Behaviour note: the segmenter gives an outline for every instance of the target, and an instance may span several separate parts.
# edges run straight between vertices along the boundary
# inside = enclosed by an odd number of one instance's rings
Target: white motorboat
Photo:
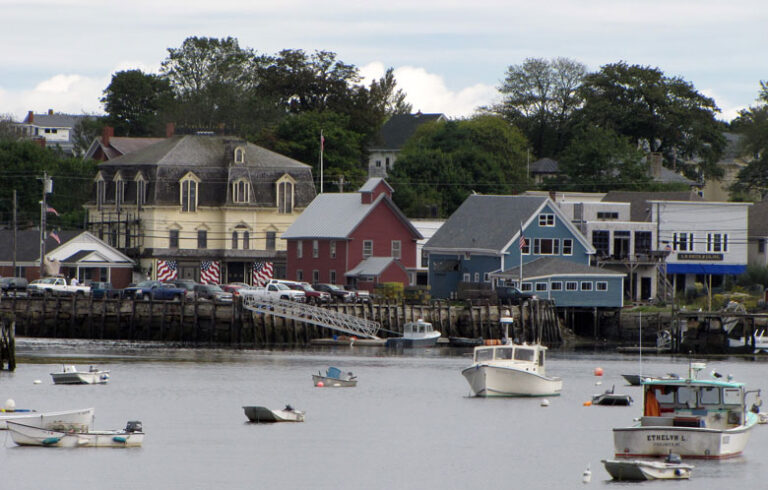
[[[135,421],[129,421],[125,429],[121,430],[88,431],[82,432],[49,430],[13,422],[8,422],[8,427],[11,437],[16,444],[24,446],[63,447],[123,447],[142,446],[144,435],[141,422]]]
[[[560,394],[563,383],[559,377],[546,377],[545,358],[547,348],[539,343],[531,344],[516,344],[507,340],[507,344],[491,346],[479,346],[474,348],[473,364],[462,371],[462,375],[466,378],[474,395],[481,397],[516,396],[555,396]],[[502,323],[509,324],[511,319],[503,318]]]
[[[657,461],[635,460],[602,460],[606,470],[614,480],[629,481],[643,481],[661,479],[690,479],[692,471],[695,467],[681,462],[679,456],[670,454],[664,462]]]
[[[748,393],[743,383],[715,380],[699,380],[695,373],[705,368],[703,363],[692,363],[687,378],[677,379],[661,379],[651,378],[643,380],[644,402],[644,411],[637,424],[629,427],[613,428],[615,453],[617,457],[642,457],[663,456],[672,451],[684,457],[716,459],[736,456],[742,453],[748,441],[751,430],[758,421],[757,414],[747,409],[746,397]]]
[[[303,422],[305,418],[305,412],[293,409],[289,404],[282,410],[275,410],[260,406],[244,406],[243,408],[246,415],[250,422],[261,423],[284,422]]]
[[[64,365],[61,372],[50,373],[53,379],[54,384],[106,384],[110,377],[108,370],[104,371],[92,366],[86,371],[78,371],[76,367],[71,365]]]
[[[430,347],[435,346],[442,333],[434,329],[431,323],[427,322],[419,318],[416,322],[409,322],[404,325],[403,336],[399,337],[388,338],[386,342],[387,347],[397,346],[408,347]]]
[[[70,430],[81,431],[88,430],[93,422],[94,412],[94,408],[88,408],[84,409],[60,411],[38,412],[33,410],[15,409],[12,410],[4,409],[0,411],[0,429],[8,429],[7,422],[15,422],[36,427],[54,430]]]
[[[342,373],[340,369],[335,367],[329,367],[326,371],[325,377],[320,372],[316,375],[312,375],[314,387],[355,387],[357,383],[356,375],[355,377],[352,372]]]

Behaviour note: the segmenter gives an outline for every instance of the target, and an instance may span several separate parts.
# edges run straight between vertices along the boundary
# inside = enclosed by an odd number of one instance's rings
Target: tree
[[[558,183],[572,191],[587,192],[603,192],[614,189],[641,190],[646,187],[650,180],[647,171],[647,167],[643,161],[644,155],[624,137],[618,135],[611,130],[591,126],[577,132],[560,157],[559,166],[565,178]]]
[[[19,139],[19,135],[16,129],[14,120],[12,115],[8,114],[0,114],[0,141],[9,140],[13,141]]]
[[[754,155],[754,159],[738,173],[737,180],[731,188],[733,194],[758,192],[763,198],[768,188],[768,82],[760,81],[761,88],[757,105],[741,111],[738,116],[731,124],[731,129],[742,136],[741,151],[749,155]]]
[[[504,95],[503,102],[492,109],[523,130],[531,142],[534,154],[542,156],[555,156],[562,150],[568,139],[571,117],[576,109],[580,108],[581,100],[578,89],[587,72],[585,65],[567,58],[557,58],[550,61],[539,58],[527,58],[523,64],[509,66],[504,81],[498,90]]]
[[[145,74],[140,69],[117,72],[113,75],[110,84],[104,91],[104,95],[101,100],[107,114],[104,122],[114,127],[116,134],[138,137],[155,135],[162,131],[163,126],[162,115],[170,105],[172,100],[172,93],[168,81],[152,74]]]
[[[422,125],[406,144],[400,153],[389,179],[396,191],[394,195],[395,201],[409,217],[447,217],[473,192],[493,194],[510,194],[524,190],[527,183],[525,161],[527,142],[522,133],[499,116],[481,115],[465,120],[429,123]]]
[[[85,154],[96,137],[99,136],[105,124],[99,116],[94,115],[90,117],[85,117],[78,120],[73,129],[72,136],[74,155],[81,157]]]
[[[683,167],[690,178],[717,177],[723,173],[716,164],[725,146],[724,124],[715,120],[715,115],[719,110],[713,100],[697,92],[691,83],[677,77],[668,77],[659,69],[620,62],[603,66],[598,72],[587,75],[579,89],[585,103],[580,113],[582,123],[595,125],[627,137],[635,144],[646,151],[662,153],[667,163],[675,168],[686,162],[695,162],[695,168]]]

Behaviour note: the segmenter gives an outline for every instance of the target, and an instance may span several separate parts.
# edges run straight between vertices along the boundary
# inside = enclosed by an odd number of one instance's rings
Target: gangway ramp
[[[338,312],[329,309],[298,302],[250,295],[243,295],[243,307],[250,311],[303,322],[327,328],[363,338],[378,339],[377,334],[381,325],[377,322]]]

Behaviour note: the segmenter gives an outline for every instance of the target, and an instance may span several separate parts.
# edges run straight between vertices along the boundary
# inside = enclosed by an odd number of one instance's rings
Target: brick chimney
[[[166,138],[169,138],[175,135],[175,123],[171,122],[167,123],[166,124]]]
[[[102,145],[107,146],[109,146],[111,137],[114,137],[114,128],[110,126],[104,126],[102,130]]]
[[[28,111],[27,119],[27,123],[31,123],[30,124],[34,123],[34,114],[32,110]]]

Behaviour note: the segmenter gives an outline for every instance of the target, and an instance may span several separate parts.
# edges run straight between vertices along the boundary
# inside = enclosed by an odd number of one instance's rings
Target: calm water
[[[550,398],[551,406],[544,408],[537,399],[470,399],[468,386],[459,371],[469,364],[469,354],[439,348],[395,355],[378,348],[330,348],[302,351],[173,350],[155,347],[21,339],[18,351],[23,358],[15,373],[0,372],[0,403],[14,397],[17,407],[44,410],[96,407],[96,428],[122,428],[127,420],[141,420],[147,434],[143,448],[122,449],[90,448],[69,449],[16,447],[6,432],[0,432],[0,489],[125,489],[382,488],[446,489],[495,488],[584,488],[580,476],[589,463],[593,472],[592,486],[631,486],[611,482],[599,460],[613,456],[611,427],[627,425],[639,414],[639,388],[625,387],[621,372],[638,372],[637,358],[610,354],[552,353],[548,371],[564,378],[563,396]],[[695,462],[692,481],[671,483],[676,488],[716,489],[731,488],[764,488],[768,472],[768,426],[757,426],[743,457],[723,462]],[[108,385],[53,386],[49,373],[60,368],[61,362],[83,365],[94,363],[113,372]],[[308,412],[305,424],[248,425],[241,406],[262,405],[280,409],[287,403]],[[766,361],[711,360],[707,368],[731,374],[752,388],[766,388]],[[330,365],[354,371],[360,384],[352,389],[314,389],[310,375]],[[636,396],[633,407],[583,407],[583,401],[615,384],[616,390]],[[644,370],[648,374],[685,373],[687,361],[659,357],[645,359]],[[592,375],[596,365],[606,370],[602,379]]]

